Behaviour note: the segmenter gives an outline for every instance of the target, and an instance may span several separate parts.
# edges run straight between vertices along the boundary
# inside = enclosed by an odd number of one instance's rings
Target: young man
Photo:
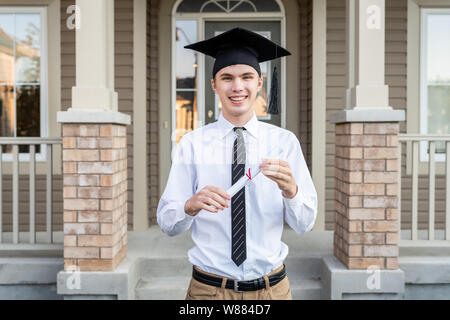
[[[191,228],[191,235],[195,245],[188,253],[189,260],[193,265],[193,273],[186,299],[292,299],[289,282],[283,262],[288,253],[288,246],[281,241],[284,219],[299,235],[312,230],[317,214],[317,195],[298,140],[290,131],[259,121],[254,110],[256,98],[263,85],[259,63],[291,54],[264,37],[245,29],[235,28],[215,37],[186,47],[216,57],[211,83],[222,104],[222,111],[217,121],[184,135],[177,146],[166,188],[160,200],[157,211],[157,222],[166,234],[174,236]],[[226,191],[245,174],[251,180],[231,198]],[[271,99],[270,112],[276,113],[276,92]],[[252,177],[251,167],[261,169],[261,174]],[[278,154],[275,158],[265,159],[268,154]]]

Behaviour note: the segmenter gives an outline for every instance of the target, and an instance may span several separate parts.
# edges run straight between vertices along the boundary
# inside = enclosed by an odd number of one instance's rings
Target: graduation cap
[[[213,68],[213,79],[219,70],[231,65],[244,64],[251,66],[256,70],[259,76],[261,76],[261,71],[259,63],[290,55],[290,52],[268,39],[254,32],[242,28],[236,27],[210,39],[185,46],[184,48],[194,50],[210,56],[216,59]],[[274,67],[270,95],[270,101],[268,109],[268,113],[273,114],[278,114],[278,75],[276,67]]]

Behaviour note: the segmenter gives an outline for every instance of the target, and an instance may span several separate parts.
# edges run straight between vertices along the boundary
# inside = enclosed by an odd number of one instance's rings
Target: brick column
[[[381,269],[398,269],[398,148],[399,123],[367,123],[336,123],[335,176],[335,216],[334,255],[349,269],[365,269],[372,265],[376,265]]]
[[[126,126],[117,124],[84,124],[62,123],[63,139],[64,209],[64,251],[65,271],[106,271],[113,270],[126,255],[127,233],[127,165]]]

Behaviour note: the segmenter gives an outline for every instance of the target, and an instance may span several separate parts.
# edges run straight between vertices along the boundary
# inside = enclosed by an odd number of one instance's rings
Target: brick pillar
[[[84,124],[62,123],[63,132],[64,216],[64,251],[65,271],[109,271],[114,269],[126,255],[127,233],[127,165],[126,126],[117,124]]]
[[[335,216],[334,255],[349,269],[365,269],[372,265],[376,265],[381,269],[398,269],[398,151],[398,141],[399,123],[360,123],[336,123],[335,158]]]

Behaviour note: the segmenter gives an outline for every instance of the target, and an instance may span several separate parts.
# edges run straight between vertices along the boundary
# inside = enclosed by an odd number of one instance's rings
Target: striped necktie
[[[245,186],[235,194],[231,199],[232,237],[232,251],[231,256],[236,265],[239,266],[246,260],[246,223],[245,218],[246,214],[245,205]],[[239,127],[235,127],[234,130],[237,136],[234,142],[233,152],[232,175],[232,184],[236,183],[245,173],[246,154],[243,133],[244,128]]]

